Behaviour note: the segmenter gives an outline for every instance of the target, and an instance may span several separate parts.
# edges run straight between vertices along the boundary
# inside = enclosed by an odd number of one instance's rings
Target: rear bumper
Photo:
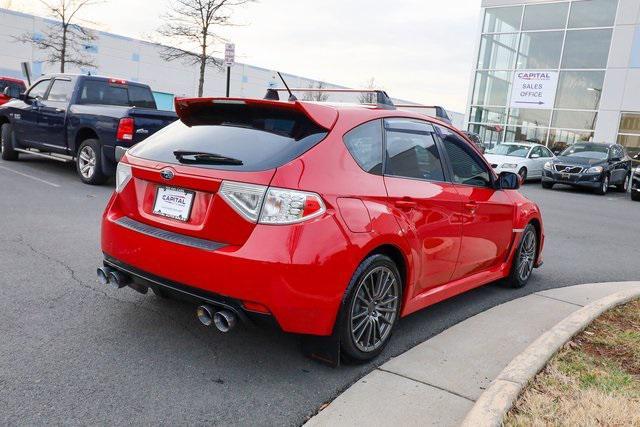
[[[150,277],[200,296],[205,295],[232,301],[235,307],[242,309],[242,302],[257,303],[267,308],[282,330],[287,332],[314,335],[330,335],[347,285],[359,261],[350,255],[345,233],[331,214],[306,223],[290,226],[257,226],[247,241],[241,246],[225,246],[212,250],[186,245],[124,227],[116,222],[119,218],[105,214],[102,225],[102,248],[107,265],[125,267],[144,276]]]

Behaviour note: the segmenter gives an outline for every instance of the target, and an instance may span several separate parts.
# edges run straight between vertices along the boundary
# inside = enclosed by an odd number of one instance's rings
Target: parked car
[[[330,105],[307,102],[216,98],[212,99],[177,99],[176,106],[180,120],[127,151],[118,165],[115,191],[105,210],[102,225],[103,266],[98,269],[99,282],[118,288],[128,286],[145,294],[150,287],[158,295],[179,294],[196,301],[199,321],[227,332],[238,319],[272,318],[283,331],[306,335],[305,349],[316,358],[337,363],[337,353],[354,362],[372,359],[384,349],[399,318],[470,289],[501,279],[513,287],[525,286],[534,268],[542,264],[543,228],[539,207],[518,192],[519,176],[506,171],[498,176],[460,132],[439,120],[389,107]]]
[[[486,150],[486,146],[482,141],[479,135],[475,133],[467,131],[463,131],[463,134],[468,137],[467,138],[473,142],[480,151],[480,152],[484,154]]]
[[[555,155],[544,145],[532,143],[503,143],[485,151],[485,157],[498,174],[505,171],[518,173],[525,182],[528,179],[541,179],[544,164],[549,161],[555,159]]]
[[[593,189],[598,194],[603,195],[607,193],[610,186],[615,186],[618,191],[627,192],[631,178],[632,162],[623,146],[616,144],[594,143],[577,143],[568,147],[554,160],[545,163],[542,184],[543,188],[551,189],[555,184],[562,184]]]
[[[2,155],[3,160],[18,160],[20,153],[27,153],[62,161],[75,161],[79,176],[86,184],[101,184],[115,173],[115,150],[116,146],[131,147],[177,119],[176,113],[157,110],[150,86],[112,78],[66,74],[59,74],[40,78],[20,99],[9,102],[0,108]]]
[[[640,167],[636,167],[636,168],[632,177],[631,190],[631,196],[632,200],[636,201],[640,201]]]
[[[4,105],[11,100],[19,97],[26,89],[26,85],[22,80],[5,77],[0,77],[0,105]]]

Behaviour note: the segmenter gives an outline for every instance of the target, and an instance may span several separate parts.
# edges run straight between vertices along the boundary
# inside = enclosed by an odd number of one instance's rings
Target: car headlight
[[[590,174],[601,173],[602,173],[603,169],[603,167],[601,166],[595,166],[593,167],[589,167],[591,168],[587,169],[586,173]]]
[[[552,162],[546,162],[543,167],[544,167],[545,170],[552,170]]]
[[[505,163],[501,165],[501,168],[509,169],[513,169],[517,168],[518,165],[517,164],[509,163]]]

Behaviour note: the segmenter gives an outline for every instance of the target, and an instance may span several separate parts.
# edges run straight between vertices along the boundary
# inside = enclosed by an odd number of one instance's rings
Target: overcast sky
[[[388,91],[391,96],[424,103],[442,105],[449,109],[462,112],[465,106],[472,62],[474,41],[480,12],[480,0],[325,0],[321,1],[301,0],[261,0],[235,10],[233,20],[241,26],[219,28],[219,35],[236,43],[237,61],[353,87],[361,87],[373,76],[380,87]],[[99,29],[136,38],[150,38],[160,24],[163,11],[168,7],[170,0],[106,0],[103,4],[87,8],[80,16],[98,24]],[[41,15],[45,12],[37,0],[0,0],[0,5],[27,12]]]

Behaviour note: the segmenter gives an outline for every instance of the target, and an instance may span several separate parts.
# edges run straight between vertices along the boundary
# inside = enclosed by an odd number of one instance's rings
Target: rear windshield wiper
[[[186,164],[209,164],[232,165],[243,165],[243,161],[235,158],[229,157],[214,153],[195,151],[190,151],[179,150],[172,152],[179,162]]]

